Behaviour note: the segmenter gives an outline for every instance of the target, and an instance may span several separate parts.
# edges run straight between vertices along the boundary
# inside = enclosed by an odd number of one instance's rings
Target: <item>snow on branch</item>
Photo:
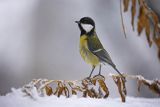
[[[103,77],[102,75],[99,76],[94,76],[94,77],[90,79],[76,80],[57,80],[39,79],[35,79],[30,82],[30,83],[23,86],[22,91],[23,92],[28,96],[29,96],[34,99],[35,99],[40,96],[42,97],[45,96],[55,95],[58,97],[60,97],[62,95],[68,97],[69,97],[72,95],[79,95],[84,97],[99,98],[107,98],[109,95],[109,90],[106,84],[104,75]],[[160,80],[148,80],[143,77],[144,76],[136,75],[129,75],[123,74],[123,76],[127,79],[136,79],[137,81],[138,91],[140,91],[140,87],[143,85],[147,87],[153,92],[159,95],[160,97]],[[115,83],[118,89],[122,102],[124,102],[126,101],[126,97],[127,91],[124,79],[121,78],[121,76],[115,74],[111,74],[107,76],[110,77],[111,77]]]

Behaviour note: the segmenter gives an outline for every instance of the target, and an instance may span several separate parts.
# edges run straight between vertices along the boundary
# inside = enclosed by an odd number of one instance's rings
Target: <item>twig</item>
[[[125,38],[127,37],[125,29],[125,27],[123,19],[122,8],[122,0],[120,0],[120,12],[122,25],[123,30]]]

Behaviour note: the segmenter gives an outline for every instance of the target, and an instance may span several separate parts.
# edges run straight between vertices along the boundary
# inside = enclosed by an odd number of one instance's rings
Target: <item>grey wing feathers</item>
[[[99,58],[101,62],[103,62],[107,63],[112,66],[115,67],[115,65],[112,61],[111,58],[108,53],[105,49],[102,49],[100,50],[96,52],[97,51],[93,52],[98,58]]]
[[[123,75],[122,75],[116,67],[116,66],[112,61],[109,55],[105,49],[103,49],[99,51],[94,53],[101,61],[107,63],[113,67],[124,80],[125,82],[125,79]]]
[[[108,53],[103,47],[97,36],[91,36],[93,37],[89,37],[88,42],[88,47],[91,52],[99,58],[102,63],[104,63],[104,62],[109,64],[113,67],[115,68],[115,64],[112,62],[111,58]]]

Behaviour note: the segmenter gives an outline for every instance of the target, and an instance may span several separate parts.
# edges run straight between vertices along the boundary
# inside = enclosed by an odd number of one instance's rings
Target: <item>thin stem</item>
[[[125,27],[123,19],[122,8],[122,0],[120,0],[120,12],[122,25],[123,30],[125,38],[127,37],[126,34]]]
[[[92,66],[92,69],[90,74],[89,77],[90,78],[95,68],[95,66]]]

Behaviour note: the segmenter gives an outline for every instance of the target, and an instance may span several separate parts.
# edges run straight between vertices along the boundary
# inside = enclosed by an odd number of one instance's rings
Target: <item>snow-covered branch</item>
[[[72,95],[80,95],[84,97],[99,98],[107,98],[109,95],[109,91],[108,87],[105,82],[105,77],[101,75],[102,76],[94,76],[94,77],[90,79],[76,80],[57,80],[39,79],[35,79],[30,82],[30,83],[23,86],[22,91],[23,92],[27,95],[34,99],[35,99],[40,96],[46,96],[55,95],[59,97],[59,96],[63,95],[67,97],[69,97]],[[147,87],[153,92],[159,95],[160,95],[160,82],[158,79],[154,80],[150,80],[146,79],[142,76],[138,75],[131,75],[123,74],[127,81],[129,81],[129,79],[134,79],[137,81],[138,91],[140,91],[140,87],[143,85]],[[122,102],[125,102],[126,100],[127,88],[125,84],[127,82],[118,75],[114,74],[109,74],[108,77],[112,78],[116,85],[118,89],[119,93],[121,97]]]

